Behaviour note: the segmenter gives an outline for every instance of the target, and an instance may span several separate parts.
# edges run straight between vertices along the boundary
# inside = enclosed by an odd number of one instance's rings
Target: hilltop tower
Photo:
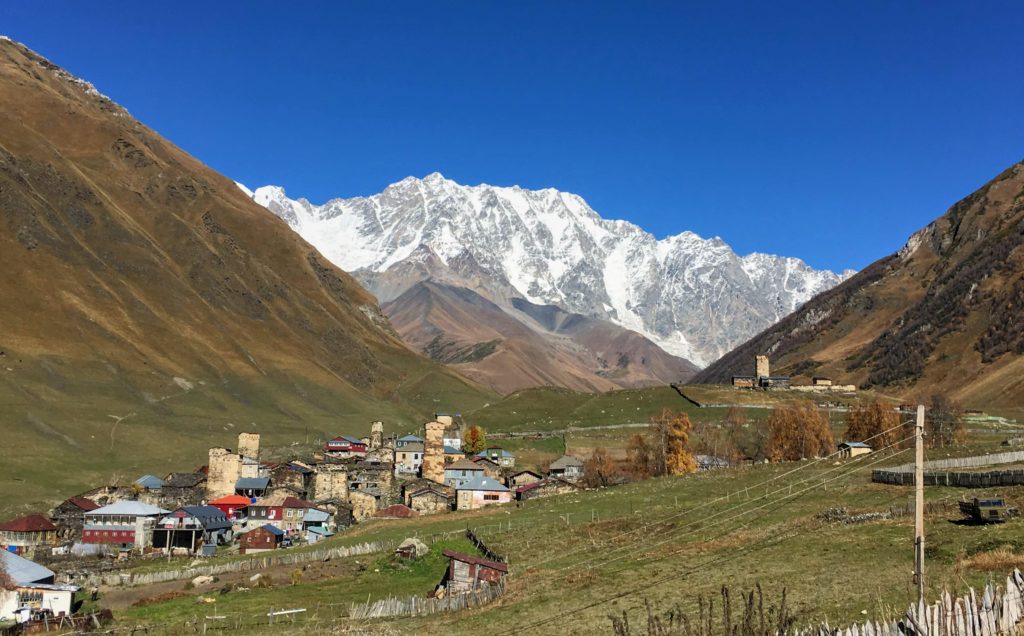
[[[260,433],[251,433],[241,432],[238,437],[237,453],[241,456],[256,459],[259,457],[260,438]]]
[[[757,379],[770,377],[769,357],[765,355],[757,355],[755,358],[755,376]]]

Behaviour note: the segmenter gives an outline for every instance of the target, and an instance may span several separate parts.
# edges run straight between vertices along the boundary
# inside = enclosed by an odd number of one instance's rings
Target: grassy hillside
[[[901,252],[881,259],[840,285],[813,298],[793,314],[751,339],[698,374],[695,383],[727,382],[731,375],[749,374],[755,354],[771,353],[773,372],[805,379],[815,375],[829,376],[839,382],[870,386],[907,400],[940,391],[972,408],[1024,407],[1024,330],[1019,319],[1019,307],[1024,294],[1024,163],[1016,163],[911,237]]]
[[[889,511],[890,506],[906,506],[911,495],[909,488],[876,485],[869,482],[870,465],[904,462],[908,452],[894,457],[872,456],[858,461],[765,465],[683,477],[658,479],[600,491],[590,491],[468,513],[362,525],[334,541],[341,543],[429,534],[473,526],[496,551],[508,555],[512,569],[508,594],[499,602],[479,610],[422,619],[401,619],[370,628],[396,633],[548,633],[587,634],[609,630],[608,614],[630,611],[636,622],[645,599],[665,608],[676,604],[695,612],[697,594],[717,596],[722,585],[730,586],[734,594],[761,583],[770,603],[786,588],[790,605],[801,623],[828,619],[833,625],[907,605],[912,598],[912,516],[854,524],[830,523],[817,516],[825,510],[842,505],[852,513]],[[1020,540],[1020,520],[988,528],[960,524],[954,501],[962,495],[1000,494],[1024,505],[1024,488],[1003,489],[998,492],[929,488],[928,500],[948,503],[928,516],[928,587],[933,592],[943,585],[963,590],[1024,561],[1024,544]],[[367,570],[331,584],[342,600],[429,591],[427,577],[398,577],[373,560]],[[324,597],[322,584],[303,584],[292,588],[218,597],[217,613],[252,615],[268,606],[313,606]],[[181,619],[196,611],[192,597],[126,611],[124,621]],[[344,613],[344,607],[319,612],[321,621]],[[980,441],[970,451],[995,450],[994,442]]]

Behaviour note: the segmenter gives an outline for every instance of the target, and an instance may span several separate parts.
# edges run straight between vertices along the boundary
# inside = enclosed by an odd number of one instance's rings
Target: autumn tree
[[[484,429],[477,425],[473,425],[466,430],[463,440],[463,450],[468,454],[473,454],[478,453],[486,449],[486,435]]]
[[[966,438],[966,432],[962,417],[962,408],[959,403],[951,400],[940,394],[934,394],[931,398],[926,412],[925,429],[927,435],[926,440],[930,446],[944,447],[962,444]]]
[[[689,438],[692,426],[687,414],[664,409],[660,415],[653,418],[653,439],[655,467],[654,474],[659,475],[671,474],[676,475],[696,472],[696,462],[688,447]]]
[[[768,458],[773,461],[792,461],[810,457],[827,455],[832,450],[834,443],[829,420],[826,414],[817,409],[813,403],[805,402],[792,406],[774,409],[767,422],[769,438],[768,443]]]
[[[641,434],[635,434],[630,439],[627,448],[627,459],[629,470],[634,477],[642,479],[649,477],[654,473],[654,461],[653,450],[647,437]]]
[[[619,469],[615,462],[604,448],[599,447],[594,449],[591,457],[584,462],[583,480],[588,486],[595,487],[602,487],[609,486],[619,480]]]
[[[847,428],[844,435],[847,441],[868,442],[875,448],[883,448],[898,443],[903,436],[903,432],[900,428],[900,416],[892,407],[877,400],[870,404],[854,404],[848,411],[845,419]]]

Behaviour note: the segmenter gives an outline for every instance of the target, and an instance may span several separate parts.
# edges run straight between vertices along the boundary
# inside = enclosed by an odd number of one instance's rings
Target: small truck
[[[1008,516],[1008,507],[1003,499],[981,499],[975,498],[972,500],[959,502],[959,506],[961,511],[968,519],[978,523],[1000,523],[1005,522]]]

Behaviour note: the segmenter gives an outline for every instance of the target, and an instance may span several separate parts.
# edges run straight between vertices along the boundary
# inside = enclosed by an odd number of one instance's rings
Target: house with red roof
[[[99,503],[80,495],[69,498],[50,511],[50,518],[57,527],[59,539],[63,542],[77,541],[81,539],[84,522],[84,514],[100,507]]]
[[[40,548],[48,548],[56,546],[58,542],[57,526],[42,514],[34,513],[9,521],[0,524],[0,546],[3,550],[20,554],[28,553]]]
[[[230,519],[235,520],[244,515],[245,508],[252,502],[251,498],[240,495],[229,495],[209,502],[209,505],[220,509]]]
[[[341,435],[333,439],[327,441],[324,445],[324,451],[326,455],[337,458],[360,457],[365,457],[367,450],[367,444],[360,439],[349,435]]]
[[[377,518],[394,519],[406,519],[418,516],[418,512],[403,504],[394,504],[378,511],[373,516]]]

